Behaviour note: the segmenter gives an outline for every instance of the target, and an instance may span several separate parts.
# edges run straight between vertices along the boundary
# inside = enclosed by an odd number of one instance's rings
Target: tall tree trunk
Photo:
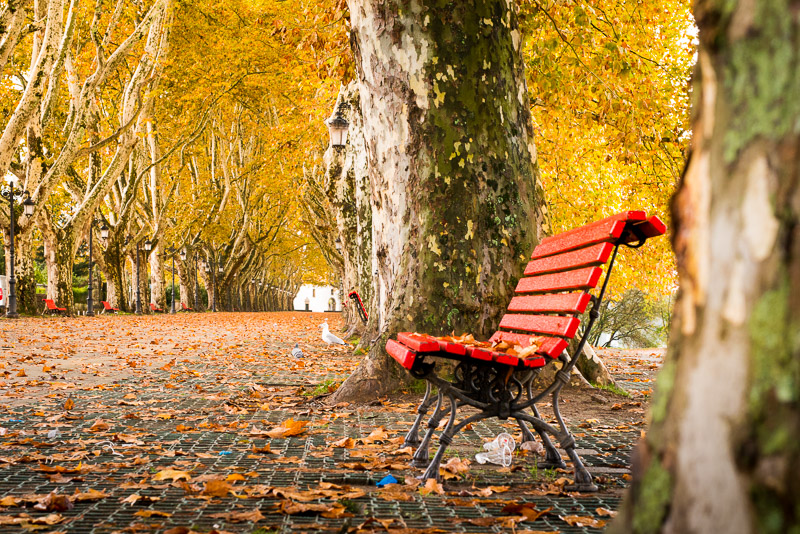
[[[15,234],[15,266],[14,270],[16,281],[15,291],[17,300],[17,309],[20,314],[35,315],[38,311],[38,304],[36,300],[36,281],[34,260],[35,250],[30,231],[20,234]],[[7,229],[4,229],[5,265],[5,272],[10,274],[10,236]]]
[[[372,345],[368,356],[334,396],[333,402],[374,397],[395,388],[402,372],[384,352],[385,340],[400,330],[423,331],[439,334],[465,330],[485,337],[495,329],[513,291],[514,284],[537,240],[542,214],[528,102],[515,4],[500,0],[422,5],[413,0],[350,0],[349,5],[371,182],[373,267],[377,272],[373,288],[376,300],[364,338]]]
[[[58,306],[66,308],[68,315],[73,315],[75,311],[74,306],[74,296],[72,290],[73,270],[75,258],[75,235],[71,225],[66,228],[57,228],[48,230],[42,229],[45,262],[47,275],[47,298],[55,301]]]
[[[158,242],[152,249],[148,259],[150,264],[150,287],[151,297],[150,302],[155,303],[159,309],[166,310],[166,298],[164,278],[164,267],[162,253],[162,245]]]
[[[694,89],[692,154],[673,202],[673,244],[678,260],[681,288],[673,316],[670,346],[651,409],[651,427],[641,447],[631,491],[615,528],[615,532],[726,533],[780,533],[800,531],[800,439],[800,166],[800,101],[787,95],[800,95],[800,77],[796,76],[800,55],[800,19],[792,4],[762,1],[749,2],[700,2],[694,7],[701,38]]]
[[[121,251],[121,244],[114,239],[118,237],[118,233],[110,240],[109,245],[106,249],[104,255],[106,270],[106,275],[107,291],[106,300],[114,307],[128,311],[128,304],[125,280],[125,258]],[[101,299],[99,295],[94,299],[98,304]],[[97,310],[101,310],[103,306],[97,306]]]
[[[370,201],[370,183],[358,84],[354,81],[340,89],[334,113],[345,118],[349,123],[347,144],[344,149],[330,147],[325,153],[327,196],[336,216],[337,234],[341,240],[341,254],[343,263],[342,286],[344,291],[343,300],[352,291],[357,291],[365,305],[369,307],[372,295],[372,209]],[[345,338],[363,329],[363,324],[353,305],[345,316]]]

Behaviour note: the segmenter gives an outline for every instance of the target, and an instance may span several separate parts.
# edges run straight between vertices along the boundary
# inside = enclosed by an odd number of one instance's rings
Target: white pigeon
[[[294,347],[291,351],[291,355],[295,358],[303,358],[304,355],[302,351],[299,347],[299,343],[296,343]]]
[[[322,328],[322,338],[326,343],[331,344],[338,344],[345,345],[346,343],[341,339],[334,335],[335,334],[330,333],[327,321],[320,325]]]

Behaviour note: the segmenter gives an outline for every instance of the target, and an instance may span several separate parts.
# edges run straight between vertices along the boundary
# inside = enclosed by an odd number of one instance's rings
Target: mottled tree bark
[[[372,346],[366,359],[336,393],[334,401],[372,398],[392,390],[404,374],[383,351],[387,338],[401,330],[424,331],[434,334],[468,331],[485,337],[495,329],[513,292],[514,284],[539,237],[542,198],[537,188],[535,156],[515,5],[502,0],[421,4],[413,0],[350,0],[349,5],[371,186],[373,263],[375,304],[364,338]]]
[[[342,148],[329,147],[325,154],[326,172],[326,195],[334,212],[336,224],[336,234],[341,240],[339,253],[342,259],[342,302],[346,303],[350,292],[357,291],[369,313],[372,294],[372,208],[367,156],[358,85],[355,81],[341,88],[335,107],[334,113],[344,117],[349,123],[347,144]],[[363,329],[364,325],[352,301],[347,306],[345,316],[344,337],[348,338]]]
[[[754,2],[698,2],[694,9],[701,37],[694,91],[692,154],[673,202],[673,244],[678,260],[681,290],[676,304],[667,361],[659,376],[651,411],[651,427],[638,453],[632,489],[614,532],[725,533],[783,533],[800,531],[800,401],[800,159],[800,101],[788,95],[800,95],[800,49],[797,44],[800,27],[796,6],[758,0]]]

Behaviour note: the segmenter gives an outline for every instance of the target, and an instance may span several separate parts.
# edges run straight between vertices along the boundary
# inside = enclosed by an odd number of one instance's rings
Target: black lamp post
[[[87,307],[86,316],[91,317],[95,315],[93,311],[93,260],[93,228],[95,223],[101,223],[102,221],[98,219],[94,219],[90,222],[89,235],[89,269],[87,293]],[[101,238],[105,241],[108,239],[109,229],[104,222],[100,228]]]
[[[217,262],[217,270],[219,274],[220,278],[220,285],[224,279],[223,275],[224,273],[224,269],[223,260],[219,259]],[[224,293],[220,301],[220,310],[224,312]],[[216,296],[216,290],[215,293]]]
[[[198,256],[195,250],[194,259],[194,279],[195,284],[194,297],[194,310],[199,312],[198,300],[199,296],[198,269]]]
[[[9,286],[8,304],[6,308],[6,318],[18,318],[16,297],[15,256],[15,224],[14,201],[14,196],[22,196],[26,199],[22,202],[24,215],[31,217],[34,211],[35,203],[31,200],[30,195],[27,191],[15,188],[18,178],[14,175],[10,175],[7,179],[9,186],[8,190],[1,193],[3,197],[9,199],[10,209],[10,261]]]
[[[212,312],[216,312],[216,282],[213,255],[206,264],[206,269],[205,269],[211,283],[208,289],[211,291],[207,291],[210,301],[211,308]]]
[[[137,302],[136,306],[137,310],[136,313],[141,315],[142,311],[139,285],[139,263],[138,265],[139,257],[139,251],[137,246]],[[145,258],[147,259],[152,248],[152,242],[148,239],[144,241],[143,245],[145,253]]]
[[[167,252],[171,255],[172,261],[172,285],[171,283],[172,291],[171,305],[170,314],[176,314],[175,299],[175,252],[178,250],[173,246],[165,249],[165,256]]]

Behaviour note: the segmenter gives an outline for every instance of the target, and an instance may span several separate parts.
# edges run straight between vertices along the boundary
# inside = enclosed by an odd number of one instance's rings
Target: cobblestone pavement
[[[263,534],[270,532],[598,532],[618,505],[627,479],[631,448],[642,432],[647,395],[639,387],[629,399],[606,392],[567,391],[565,411],[585,461],[602,489],[595,494],[565,494],[562,488],[572,472],[537,470],[535,457],[517,455],[511,468],[473,464],[459,474],[448,474],[442,490],[408,486],[422,471],[408,467],[409,453],[399,450],[420,395],[409,392],[365,406],[327,406],[317,397],[346,375],[361,359],[348,348],[328,348],[317,337],[322,314],[280,314],[202,314],[154,318],[125,316],[93,319],[27,319],[18,323],[0,322],[3,379],[0,384],[0,532],[131,533],[225,532]],[[457,472],[496,434],[515,426],[488,420],[460,434],[446,454]],[[621,376],[631,371],[629,358],[612,354],[610,367]],[[308,355],[298,362],[287,355],[296,340]],[[389,473],[401,482],[379,490],[375,484]],[[653,376],[655,360],[644,360],[644,378]],[[84,357],[86,361],[70,368],[67,362]],[[113,328],[116,336],[112,344],[107,334]],[[335,326],[339,318],[325,314]],[[93,347],[86,339],[103,341]]]

